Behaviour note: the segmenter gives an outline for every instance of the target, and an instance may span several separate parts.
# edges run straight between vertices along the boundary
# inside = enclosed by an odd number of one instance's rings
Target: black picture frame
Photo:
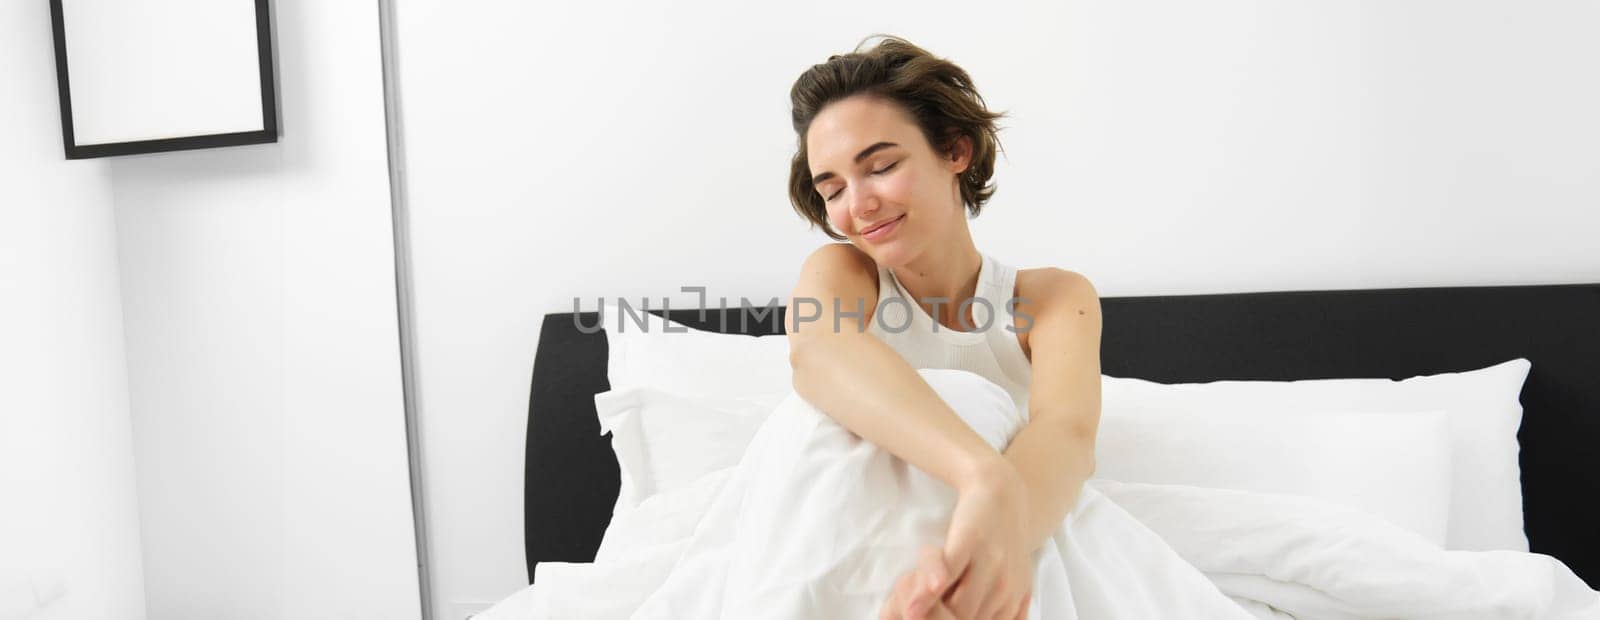
[[[77,144],[73,122],[71,84],[68,67],[63,0],[50,0],[64,149],[67,160],[81,159],[278,142],[279,131],[276,85],[271,36],[271,16],[267,0],[254,0],[262,116],[262,130],[204,135],[176,136],[169,138],[109,143]]]

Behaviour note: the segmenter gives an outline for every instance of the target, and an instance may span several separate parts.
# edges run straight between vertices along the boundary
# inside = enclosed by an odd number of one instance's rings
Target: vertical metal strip
[[[422,466],[423,461],[418,420],[418,387],[415,377],[412,278],[409,237],[409,222],[405,186],[405,165],[397,63],[396,28],[394,21],[394,0],[378,0],[378,6],[391,207],[401,369],[418,578],[422,620],[432,620],[433,614]]]

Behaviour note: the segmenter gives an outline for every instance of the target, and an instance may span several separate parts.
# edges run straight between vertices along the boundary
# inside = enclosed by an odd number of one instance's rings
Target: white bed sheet
[[[1071,513],[1037,554],[1031,618],[1102,619],[1169,617],[1208,618],[1497,618],[1600,619],[1600,593],[1590,589],[1564,565],[1549,556],[1513,551],[1449,551],[1371,514],[1305,497],[1181,486],[1093,480],[1085,484]],[[918,547],[941,542],[955,498],[949,487],[851,433],[795,395],[774,409],[738,465],[709,474],[689,486],[652,497],[613,520],[595,563],[544,563],[536,568],[536,583],[476,617],[480,620],[557,618],[873,618],[896,577],[912,567]],[[924,376],[982,438],[999,450],[1025,422],[1014,410],[986,405],[992,384],[953,373]]]

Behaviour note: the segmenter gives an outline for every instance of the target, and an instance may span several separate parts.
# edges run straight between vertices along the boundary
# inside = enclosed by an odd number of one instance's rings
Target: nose
[[[872,221],[871,215],[877,211],[880,205],[880,200],[872,190],[867,183],[856,183],[849,186],[845,189],[849,202],[851,215],[857,222],[864,221]]]

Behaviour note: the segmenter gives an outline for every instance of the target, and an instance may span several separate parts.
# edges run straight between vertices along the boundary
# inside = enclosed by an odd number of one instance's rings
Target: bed
[[[1169,296],[1109,297],[1103,299],[1102,373],[1169,383],[1226,379],[1271,380],[1358,377],[1401,378],[1479,368],[1520,356],[1533,364],[1521,394],[1524,421],[1518,433],[1525,530],[1531,551],[1556,556],[1592,587],[1600,587],[1600,504],[1572,499],[1600,497],[1600,319],[1600,284],[1570,284],[1269,292]],[[525,469],[525,549],[530,584],[539,562],[585,562],[594,560],[619,493],[619,470],[608,436],[601,435],[593,396],[608,390],[606,334],[584,332],[578,325],[594,325],[599,313],[549,313],[544,319],[532,375]],[[667,318],[702,330],[764,335],[785,333],[783,307],[668,310]]]

